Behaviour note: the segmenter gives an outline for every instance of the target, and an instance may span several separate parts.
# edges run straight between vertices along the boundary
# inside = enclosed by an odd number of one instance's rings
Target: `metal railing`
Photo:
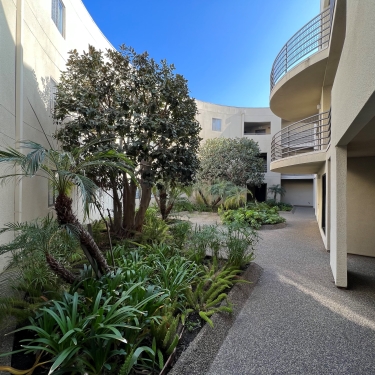
[[[292,68],[308,56],[328,47],[330,38],[331,27],[332,19],[331,14],[332,12],[331,7],[329,7],[301,28],[283,47],[277,56],[273,64],[270,76],[270,83],[271,91],[278,81]]]
[[[331,117],[330,110],[307,118],[298,122],[292,124],[284,128],[273,136],[271,146],[271,161],[275,161],[284,158],[304,153],[323,150],[327,148],[331,138]]]

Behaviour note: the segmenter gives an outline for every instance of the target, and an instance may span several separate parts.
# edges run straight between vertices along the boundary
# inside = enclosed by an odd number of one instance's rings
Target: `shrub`
[[[217,258],[218,257],[222,239],[221,237],[221,233],[218,229],[217,225],[213,225],[199,226],[196,225],[194,231],[191,231],[186,245],[188,258],[194,260],[198,264],[202,264],[206,256],[211,252],[213,253],[211,255]]]
[[[263,206],[257,205],[259,206],[246,207],[235,210],[220,210],[219,213],[224,223],[229,223],[236,222],[244,224],[246,223],[255,229],[259,229],[261,225],[268,224],[276,224],[281,223],[287,221],[278,214],[278,208],[275,207],[271,208],[267,205]]]
[[[243,267],[254,259],[254,247],[259,242],[259,238],[255,230],[251,228],[249,228],[247,224],[237,223],[239,222],[232,222],[227,227],[227,232],[225,238],[224,243],[226,247],[228,265],[233,266],[238,268]]]
[[[65,293],[60,300],[52,301],[49,306],[41,308],[34,319],[30,319],[31,324],[20,329],[35,331],[36,338],[21,340],[26,343],[21,351],[28,353],[41,350],[50,354],[52,365],[49,374],[59,369],[61,373],[73,371],[91,374],[100,374],[105,369],[111,371],[113,367],[113,356],[125,356],[133,351],[128,337],[132,335],[131,331],[141,331],[142,327],[139,320],[144,315],[142,311],[147,303],[161,296],[161,292],[152,294],[148,296],[142,295],[139,303],[134,304],[128,303],[131,297],[141,285],[135,284],[122,293],[118,298],[106,297],[104,291],[98,289],[93,299],[80,295],[76,292],[73,294]]]
[[[182,249],[191,230],[191,223],[187,221],[181,221],[174,224],[169,227],[169,230],[173,239],[173,243],[175,244],[177,248]]]
[[[293,209],[293,205],[289,204],[290,203],[277,202],[272,199],[270,199],[265,202],[268,206],[273,207],[279,207],[277,208],[281,211],[290,211]]]
[[[139,243],[143,244],[152,243],[159,243],[167,241],[170,237],[168,230],[169,228],[166,222],[159,217],[158,213],[158,209],[153,207],[149,207],[146,212],[145,217],[144,224],[141,232],[136,239]]]

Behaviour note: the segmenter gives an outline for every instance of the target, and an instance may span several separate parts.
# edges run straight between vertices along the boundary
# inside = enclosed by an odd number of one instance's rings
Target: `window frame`
[[[51,18],[61,35],[65,38],[66,23],[65,18],[66,20],[66,8],[63,1],[61,0],[51,0]]]
[[[222,119],[218,118],[214,118],[213,116],[212,120],[211,129],[213,131],[221,132],[222,130]],[[219,125],[219,129],[217,129],[215,128],[217,124],[218,121]]]

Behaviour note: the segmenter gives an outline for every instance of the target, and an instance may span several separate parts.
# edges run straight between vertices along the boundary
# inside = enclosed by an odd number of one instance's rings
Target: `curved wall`
[[[219,105],[196,100],[199,113],[196,119],[200,122],[202,129],[200,136],[203,138],[202,143],[208,139],[219,137],[235,138],[238,137],[248,137],[259,143],[261,153],[267,153],[267,171],[265,174],[265,182],[268,187],[276,184],[280,184],[281,177],[279,173],[271,172],[269,167],[271,159],[271,141],[274,134],[281,129],[281,119],[272,113],[269,108],[232,107],[232,106]],[[269,134],[256,135],[256,134],[244,135],[244,123],[270,123]],[[221,119],[221,131],[214,131],[212,128],[212,119]]]

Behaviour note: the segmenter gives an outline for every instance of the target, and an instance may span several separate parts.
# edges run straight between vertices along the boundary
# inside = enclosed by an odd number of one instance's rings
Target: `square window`
[[[57,27],[62,36],[65,36],[65,7],[62,1],[60,0],[52,0],[52,19]]]
[[[215,131],[221,131],[221,119],[213,118],[212,119],[212,130]]]

